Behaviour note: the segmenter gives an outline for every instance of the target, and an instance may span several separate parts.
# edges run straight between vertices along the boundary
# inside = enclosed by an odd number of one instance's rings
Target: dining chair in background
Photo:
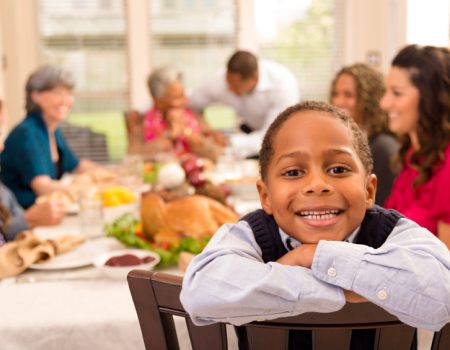
[[[132,154],[141,153],[144,142],[144,125],[143,127],[144,116],[139,112],[135,110],[128,110],[124,112],[124,118],[127,136],[127,153]]]
[[[375,329],[375,349],[384,350],[409,350],[415,336],[415,329],[402,323],[395,317],[374,304],[366,303],[347,304],[344,308],[336,312],[330,313],[306,313],[298,316],[261,322],[255,322],[245,325],[249,349],[268,350],[288,349],[289,330],[312,330],[313,350],[349,349],[352,330]],[[178,316],[185,319],[191,344],[193,350],[227,350],[227,324],[219,323],[207,326],[195,326],[184,309],[179,299],[183,277],[160,272],[133,270],[128,275],[128,283],[137,313],[146,349],[151,350],[179,350],[179,344],[173,316]],[[447,324],[441,331],[434,334],[432,350],[450,350],[450,324]]]
[[[107,164],[110,160],[107,138],[105,134],[100,132],[94,132],[88,127],[79,126],[68,122],[64,122],[60,124],[60,129],[69,145],[73,151],[79,158],[88,159],[98,163]]]

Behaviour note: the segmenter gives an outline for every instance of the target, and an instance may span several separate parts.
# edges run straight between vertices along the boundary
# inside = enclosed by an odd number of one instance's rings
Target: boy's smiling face
[[[360,225],[364,217],[366,209],[372,207],[375,198],[376,186],[376,176],[367,174],[355,150],[351,132],[341,120],[319,111],[300,111],[293,114],[281,127],[275,135],[273,141],[273,153],[268,167],[266,181],[258,180],[258,189],[262,206],[266,213],[272,214],[282,230],[302,243],[316,243],[320,240],[343,240]]]

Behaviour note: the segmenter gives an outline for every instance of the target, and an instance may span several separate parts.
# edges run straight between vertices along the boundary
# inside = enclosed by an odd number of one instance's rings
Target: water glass
[[[103,215],[103,204],[101,198],[81,198],[80,201],[80,213],[79,211],[80,227],[81,233],[86,235],[87,237],[92,238],[100,237],[104,234],[103,229],[104,224]]]
[[[143,184],[144,170],[144,163],[142,157],[138,155],[127,155],[123,160],[122,168],[121,181],[123,184],[132,189],[137,189],[141,188]]]

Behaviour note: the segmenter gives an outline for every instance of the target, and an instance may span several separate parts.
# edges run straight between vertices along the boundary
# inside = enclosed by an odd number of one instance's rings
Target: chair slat
[[[327,329],[323,330],[322,329],[318,330],[313,330],[313,350],[326,350],[330,349],[339,350],[347,350],[350,348],[351,336],[352,332],[348,329]]]
[[[289,335],[287,329],[271,328],[264,327],[248,326],[247,329],[247,337],[250,350],[274,350],[272,349],[286,350],[288,349]]]
[[[218,350],[226,350],[228,345],[227,344],[227,339],[226,326],[223,324],[215,324],[201,327],[195,326],[192,322],[190,318],[186,318],[186,323],[191,343],[193,349],[198,350],[209,350],[213,349]]]
[[[450,324],[447,324],[442,330],[434,335],[432,346],[431,350],[446,350],[450,349]]]
[[[400,325],[396,326],[383,328],[378,331],[378,347],[375,349],[384,350],[410,350],[415,336],[415,328],[405,325]]]

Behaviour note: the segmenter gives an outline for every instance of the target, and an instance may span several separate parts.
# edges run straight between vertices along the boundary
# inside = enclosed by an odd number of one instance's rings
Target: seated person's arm
[[[2,202],[9,212],[9,217],[7,223],[4,228],[4,230],[8,240],[14,240],[17,234],[24,230],[33,228],[37,226],[44,226],[57,224],[61,221],[65,214],[65,210],[64,203],[58,201],[54,201],[41,203],[36,203],[25,211],[23,209],[18,203],[11,191],[2,185],[0,187]]]
[[[209,159],[215,162],[218,158],[222,150],[212,139],[199,136],[201,135],[193,135],[185,137],[189,146],[191,151],[201,157]]]
[[[440,221],[438,224],[438,235],[439,239],[445,243],[450,250],[450,224]]]
[[[61,201],[51,200],[40,203],[36,203],[27,209],[24,213],[24,217],[27,224],[29,229],[31,229],[37,226],[46,226],[55,225],[61,222],[66,212],[65,204]]]
[[[212,129],[206,120],[203,115],[203,113],[195,114],[198,121],[202,131],[202,134],[207,137],[212,139],[213,142],[222,147],[226,146],[228,142],[227,138],[222,132]]]
[[[437,330],[450,321],[450,257],[447,247],[432,234],[411,221],[407,219],[402,218],[382,246],[376,249],[364,245],[333,241],[320,241],[316,249],[311,269],[314,276],[321,280],[354,292],[366,298],[397,317],[403,322],[415,327]]]
[[[272,319],[291,316],[306,312],[330,312],[338,310],[345,304],[344,296],[341,288],[325,283],[314,277],[311,270],[295,266],[287,266],[274,262],[264,263],[261,258],[261,252],[247,223],[240,222],[235,225],[224,225],[214,235],[203,252],[191,261],[184,276],[183,289],[180,298],[185,308],[190,314],[196,324],[210,324],[216,322],[228,322],[234,324],[242,324],[261,319]]]
[[[175,138],[181,137],[185,139],[188,144],[191,151],[201,157],[207,158],[215,161],[219,155],[220,151],[220,147],[214,142],[214,140],[208,137],[197,130],[193,130],[185,118],[187,118],[185,109],[174,108],[167,111],[167,119],[169,120],[171,128],[170,132],[172,137]],[[194,127],[198,128],[201,127],[194,122]]]
[[[52,179],[50,176],[46,175],[38,175],[33,178],[30,184],[30,186],[37,196],[43,195],[58,190],[64,190],[67,188],[66,187],[61,181]]]
[[[72,171],[75,173],[82,173],[90,171],[100,166],[96,163],[90,160],[85,159],[81,159],[78,164],[78,166]]]

